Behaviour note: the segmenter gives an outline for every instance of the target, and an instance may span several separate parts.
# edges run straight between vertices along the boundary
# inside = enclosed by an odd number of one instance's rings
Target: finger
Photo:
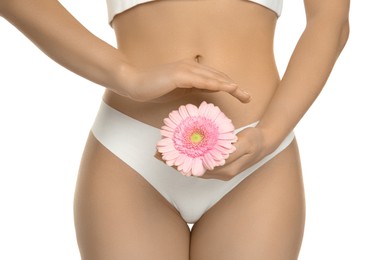
[[[250,153],[250,152],[248,149],[248,143],[246,135],[246,133],[249,129],[248,127],[247,129],[241,130],[237,135],[237,140],[233,145],[235,149],[234,152],[230,153],[228,158],[225,161],[225,166],[228,165],[233,162],[246,155]]]
[[[226,74],[214,68],[205,65],[201,65],[197,64],[193,67],[195,73],[199,72],[198,73],[207,77],[214,78],[218,79],[218,80],[230,83],[235,83],[233,79],[232,79]]]
[[[244,90],[240,88],[236,88],[233,92],[229,92],[231,95],[239,99],[241,102],[246,103],[250,102],[251,98],[251,95],[247,92]]]
[[[221,178],[226,180],[232,178],[243,166],[247,164],[249,159],[248,155],[250,154],[246,147],[244,139],[238,137],[238,141],[234,145],[236,149],[233,153],[232,152],[226,160],[225,159],[225,164],[220,167],[216,167],[214,170],[208,171],[203,175],[205,179],[221,179]],[[239,135],[243,133],[239,133]]]
[[[204,175],[199,178],[210,179],[217,179],[227,181],[233,178],[238,174],[242,172],[245,168],[244,166],[248,163],[248,158],[247,156],[243,156],[232,162],[228,165],[224,165],[223,167],[217,168],[211,171],[206,171]]]
[[[237,147],[236,151],[235,151],[229,155],[229,156],[225,161],[224,167],[225,166],[226,166],[234,162],[243,156],[247,154],[246,152],[241,149],[238,149]]]
[[[194,78],[190,85],[196,88],[204,89],[205,88],[212,91],[223,91],[228,93],[240,100],[241,102],[246,103],[250,101],[250,94],[242,89],[238,87],[238,85],[226,74],[211,67],[203,65],[193,62],[192,65],[188,68],[187,72],[199,77],[198,78]]]
[[[189,88],[193,87],[199,89],[203,89],[215,92],[222,91],[230,94],[242,102],[245,103],[249,102],[251,98],[250,94],[243,90],[239,88],[236,83],[230,83],[218,80],[214,78],[210,78],[202,76],[196,75],[192,75],[192,77],[186,77],[186,81],[181,84],[181,87]]]
[[[189,63],[192,67],[194,69],[199,69],[204,73],[213,73],[210,75],[205,74],[209,77],[214,77],[222,81],[228,82],[230,83],[234,83],[234,81],[226,74],[214,68],[200,63],[201,55],[197,55],[194,59],[189,59],[190,63]],[[195,70],[194,73],[196,72]]]
[[[236,83],[229,77],[225,74],[217,70],[210,67],[209,67],[195,63],[193,64],[187,64],[187,65],[184,69],[186,72],[204,79],[210,79],[215,80],[226,83],[236,85]]]

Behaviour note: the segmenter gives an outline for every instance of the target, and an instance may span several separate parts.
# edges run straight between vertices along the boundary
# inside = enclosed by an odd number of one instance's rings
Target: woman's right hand
[[[180,98],[191,93],[200,92],[216,92],[223,91],[233,96],[243,103],[250,102],[250,95],[246,92],[239,88],[237,84],[225,74],[211,67],[200,64],[193,58],[187,58],[178,61],[145,69],[124,68],[118,75],[119,79],[118,85],[120,89],[116,88],[114,91],[121,95],[125,96],[131,99],[142,102],[165,102]]]
[[[119,94],[138,101],[161,102],[179,98],[187,94],[199,91],[209,91],[214,92],[225,91],[243,102],[249,102],[251,96],[242,90],[225,74],[207,66],[197,63],[193,57],[146,69],[135,68],[128,64],[125,56],[119,51],[93,35],[74,18],[58,1],[46,0],[33,1],[13,0],[4,2],[0,0],[0,15],[12,23],[50,57],[63,66],[81,76],[107,88]]]

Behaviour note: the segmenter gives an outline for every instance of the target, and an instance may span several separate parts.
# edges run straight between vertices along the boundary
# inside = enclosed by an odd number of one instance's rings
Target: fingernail
[[[250,95],[247,91],[243,90],[242,91],[245,95],[250,96]]]
[[[250,93],[249,93],[244,90],[242,90],[243,94],[249,97],[250,100],[251,96]]]
[[[248,98],[249,99],[244,102],[246,103],[251,101],[251,95],[247,92],[243,90],[241,91],[245,94],[243,95],[246,95]]]

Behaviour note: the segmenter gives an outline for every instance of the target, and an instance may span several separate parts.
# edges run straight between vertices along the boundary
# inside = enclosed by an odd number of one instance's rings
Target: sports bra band
[[[154,1],[156,0],[106,0],[107,4],[108,14],[109,23],[111,24],[112,20],[114,17],[116,15],[134,7],[141,4]],[[248,1],[256,3],[269,9],[275,12],[278,18],[281,15],[283,0],[248,0]]]

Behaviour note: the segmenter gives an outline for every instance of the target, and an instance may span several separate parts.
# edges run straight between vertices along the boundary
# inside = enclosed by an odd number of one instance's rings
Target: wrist
[[[275,133],[272,129],[266,128],[258,124],[255,128],[258,130],[261,136],[262,142],[262,150],[265,156],[271,153],[276,150],[276,149],[279,145],[281,141],[279,141]]]
[[[136,95],[134,92],[135,86],[137,85],[136,81],[137,75],[136,69],[129,64],[125,60],[120,59],[114,66],[110,66],[108,73],[109,77],[107,88],[118,94],[134,100],[136,100]]]

